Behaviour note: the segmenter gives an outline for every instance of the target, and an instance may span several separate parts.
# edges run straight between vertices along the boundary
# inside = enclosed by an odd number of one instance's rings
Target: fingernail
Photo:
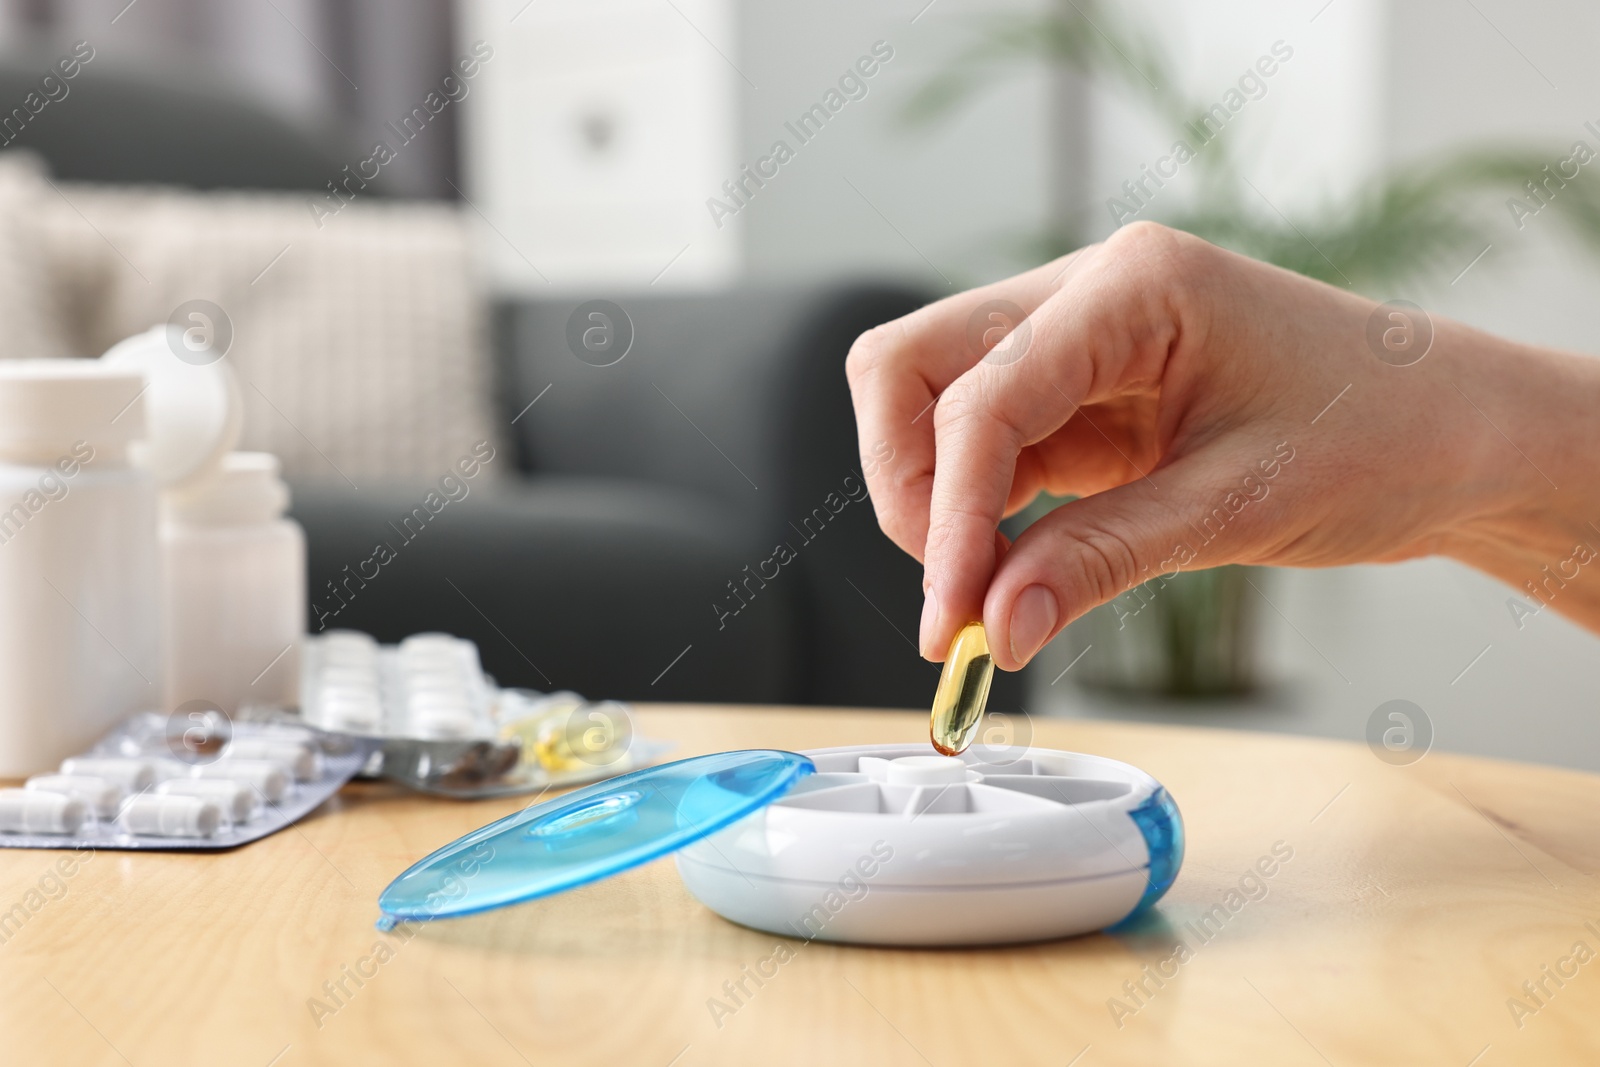
[[[1013,658],[1020,663],[1026,663],[1039,651],[1051,634],[1059,616],[1059,609],[1054,593],[1047,587],[1035,583],[1024,589],[1014,602],[1009,625],[1009,640]]]
[[[938,651],[933,647],[933,637],[936,631],[939,613],[936,594],[930,585],[925,591],[925,601],[919,628],[919,642],[921,653],[925,659],[933,660]]]

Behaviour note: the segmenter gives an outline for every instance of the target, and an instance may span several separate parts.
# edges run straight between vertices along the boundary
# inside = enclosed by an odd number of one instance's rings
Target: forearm
[[[1514,344],[1455,326],[1439,339],[1455,349],[1441,368],[1463,409],[1463,432],[1476,458],[1469,476],[1476,489],[1477,512],[1444,538],[1443,553],[1500,578],[1518,592],[1528,612],[1552,608],[1592,630],[1600,631],[1600,358]]]
[[[1600,359],[1515,344],[1446,320],[1432,322],[1432,346],[1415,360],[1388,333],[1420,325],[1392,308],[1149,224],[1136,224],[1052,267],[1042,290],[1035,273],[943,301],[858,341],[849,368],[864,445],[886,439],[903,458],[892,478],[879,471],[871,489],[882,525],[924,562],[923,651],[935,659],[961,624],[982,617],[998,667],[1016,670],[1070,620],[1159,573],[1231,563],[1321,567],[1444,554],[1507,581],[1525,612],[1554,608],[1600,633]],[[1023,359],[994,361],[964,333],[990,302],[1003,297],[1028,317]],[[1079,498],[1034,522],[1009,546],[996,546],[993,533],[1005,510],[1038,488]]]

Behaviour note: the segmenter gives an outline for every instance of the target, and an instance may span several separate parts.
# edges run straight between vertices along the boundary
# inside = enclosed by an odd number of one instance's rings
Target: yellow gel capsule
[[[975,737],[987,702],[994,670],[983,622],[970,622],[959,631],[949,647],[933,702],[930,729],[931,740],[936,750],[947,756],[959,755],[969,747]]]
[[[534,747],[534,752],[538,761],[545,769],[553,771],[567,771],[580,769],[585,765],[582,760],[573,750],[568,737],[564,722],[548,723],[537,737]]]
[[[591,769],[615,763],[626,754],[632,735],[632,727],[626,708],[613,702],[589,704],[574,700],[569,702],[557,702],[552,710],[526,719],[503,730],[502,736],[521,738],[525,763],[529,756],[547,771],[560,772]]]

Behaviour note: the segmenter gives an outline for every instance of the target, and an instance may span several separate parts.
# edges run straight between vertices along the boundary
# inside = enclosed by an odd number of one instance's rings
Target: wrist
[[[1591,626],[1600,626],[1600,578],[1576,583],[1583,565],[1600,557],[1600,359],[1513,344],[1452,325],[1451,351],[1439,377],[1448,379],[1439,403],[1456,405],[1462,417],[1459,430],[1463,461],[1458,466],[1464,507],[1452,529],[1441,535],[1440,552],[1502,579],[1526,598],[1547,603]]]

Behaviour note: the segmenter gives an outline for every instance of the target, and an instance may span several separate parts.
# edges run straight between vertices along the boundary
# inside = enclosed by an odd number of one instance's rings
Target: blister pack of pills
[[[302,818],[332,795],[367,763],[379,743],[374,739],[333,735],[288,721],[238,722],[206,713],[164,715],[154,712],[131,716],[84,754],[64,760],[57,771],[30,777],[23,788],[0,789],[0,847],[141,850],[215,850],[235,847],[267,836]]]
[[[365,633],[335,630],[303,640],[301,710],[307,722],[328,730],[361,735],[431,739],[457,739],[493,736],[492,687],[481,667],[474,643],[442,633],[422,633],[407,638],[396,645],[384,646]]]
[[[481,666],[474,643],[443,633],[420,633],[388,646],[361,632],[336,630],[305,638],[301,658],[301,713],[307,724],[326,731],[381,741],[361,774],[396,780],[423,792],[466,799],[521,793],[594,781],[647,765],[671,749],[669,743],[635,736],[629,707],[617,701],[591,702],[572,692],[539,693],[497,687]]]

